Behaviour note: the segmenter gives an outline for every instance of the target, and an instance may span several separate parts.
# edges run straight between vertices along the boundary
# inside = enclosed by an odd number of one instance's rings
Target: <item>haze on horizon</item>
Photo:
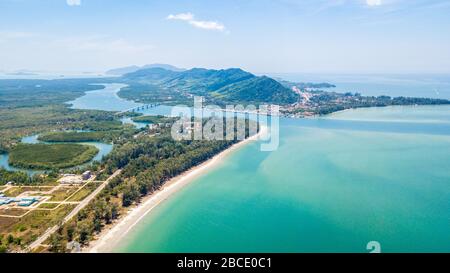
[[[232,0],[225,1],[195,0],[180,1],[150,0],[146,1],[92,0],[0,0],[0,71],[11,71],[24,69],[46,71],[104,71],[116,67],[154,63],[166,63],[185,68],[199,67],[216,68],[239,67],[255,73],[273,72],[278,73],[300,72],[305,73],[450,73],[450,1],[436,0]]]

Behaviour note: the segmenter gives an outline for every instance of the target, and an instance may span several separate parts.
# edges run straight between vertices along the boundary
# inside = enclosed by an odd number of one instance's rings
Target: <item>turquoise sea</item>
[[[118,242],[116,252],[368,252],[366,246],[369,241],[379,241],[382,252],[450,252],[450,106],[426,107],[392,107],[351,110],[316,119],[281,119],[280,124],[280,147],[274,152],[261,152],[259,143],[252,143],[231,154],[219,165],[193,182],[164,202],[133,228],[129,234]]]
[[[270,152],[260,152],[260,143],[251,143],[230,154],[218,165],[166,200],[133,228],[128,235],[117,242],[116,252],[368,252],[366,246],[369,241],[379,241],[382,252],[450,252],[450,106],[420,106],[416,107],[391,107],[348,110],[320,118],[306,119],[280,119],[280,144],[277,150]],[[125,110],[137,105],[116,96],[122,85],[112,84],[101,90],[90,92],[71,103],[75,109]],[[170,114],[171,107],[160,106],[144,110],[146,114]],[[414,96],[427,96],[430,89],[412,88]],[[402,90],[391,86],[389,94],[402,94]],[[22,141],[36,141],[34,136]],[[126,123],[134,123],[129,120],[122,120]],[[410,88],[416,85],[410,81]]]
[[[446,74],[327,74],[297,73],[270,73],[267,75],[295,82],[327,82],[335,85],[335,88],[330,88],[329,91],[334,91],[343,93],[347,92],[358,93],[369,96],[388,95],[394,97],[400,96],[413,97],[424,97],[433,98],[450,99],[450,75]]]

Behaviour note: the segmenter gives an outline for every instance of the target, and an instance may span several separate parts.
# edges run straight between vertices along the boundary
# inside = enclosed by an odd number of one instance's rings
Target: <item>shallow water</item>
[[[335,88],[330,88],[329,91],[345,93],[345,92],[360,93],[364,95],[373,96],[386,95],[394,97],[399,96],[450,99],[450,76],[443,74],[362,74],[311,74],[285,73],[283,74],[270,74],[270,75],[291,81],[304,82],[327,82],[335,85]]]
[[[450,224],[450,106],[421,106],[417,107],[389,107],[352,110],[336,113],[325,118],[296,120],[281,119],[280,147],[274,152],[261,152],[259,143],[252,143],[231,154],[219,165],[164,202],[138,224],[118,245],[116,252],[367,252],[366,245],[369,241],[379,241],[383,252],[450,252],[450,238],[448,234]],[[121,111],[138,105],[116,97],[121,85],[113,84],[103,90],[93,91],[73,102],[73,108]],[[144,114],[170,115],[172,108],[167,105],[143,110]],[[387,95],[401,94],[407,89],[400,89]],[[414,95],[425,94],[419,86]],[[0,155],[0,165],[5,159],[5,155]],[[32,137],[23,141],[35,141]]]
[[[140,129],[144,128],[149,124],[151,123],[147,122],[136,122],[132,120],[133,119],[129,117],[125,117],[120,119],[123,124],[130,124],[134,126],[135,128]]]
[[[369,241],[379,241],[383,252],[450,252],[450,237],[448,232],[450,227],[450,126],[447,122],[450,112],[450,107],[422,108],[401,109],[401,116],[396,114],[397,109],[382,108],[343,112],[329,118],[305,120],[282,119],[281,124],[281,138],[278,150],[271,152],[260,152],[258,142],[248,145],[233,153],[217,167],[200,177],[170,198],[148,215],[124,238],[120,241],[115,251],[120,252],[368,252],[365,247]]]

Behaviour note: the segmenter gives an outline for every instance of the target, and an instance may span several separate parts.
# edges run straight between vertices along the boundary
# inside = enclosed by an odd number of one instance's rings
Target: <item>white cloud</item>
[[[199,21],[193,20],[188,22],[190,23],[190,24],[198,28],[200,28],[210,30],[214,30],[223,31],[225,30],[225,26],[217,22],[211,21]]]
[[[80,6],[81,4],[81,0],[66,0],[67,4],[67,5],[72,6]]]
[[[169,20],[179,20],[188,22],[191,25],[198,28],[209,30],[223,31],[226,29],[224,25],[218,22],[214,21],[206,21],[196,20],[194,16],[195,15],[189,12],[187,13],[183,13],[177,14],[175,15],[171,14],[166,18]]]
[[[382,0],[366,0],[366,4],[369,6],[378,6],[382,5]]]
[[[167,19],[172,20],[179,20],[190,21],[194,19],[194,15],[193,14],[188,12],[189,13],[182,13],[174,15],[170,14],[167,18]]]

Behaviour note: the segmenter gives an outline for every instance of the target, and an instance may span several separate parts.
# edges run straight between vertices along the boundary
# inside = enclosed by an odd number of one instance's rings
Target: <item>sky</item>
[[[0,0],[0,71],[32,70],[47,71],[99,72],[118,67],[156,63],[167,63],[183,68],[202,67],[215,69],[237,67],[257,73],[450,73],[450,0],[233,0],[135,0],[131,1],[115,0]]]

